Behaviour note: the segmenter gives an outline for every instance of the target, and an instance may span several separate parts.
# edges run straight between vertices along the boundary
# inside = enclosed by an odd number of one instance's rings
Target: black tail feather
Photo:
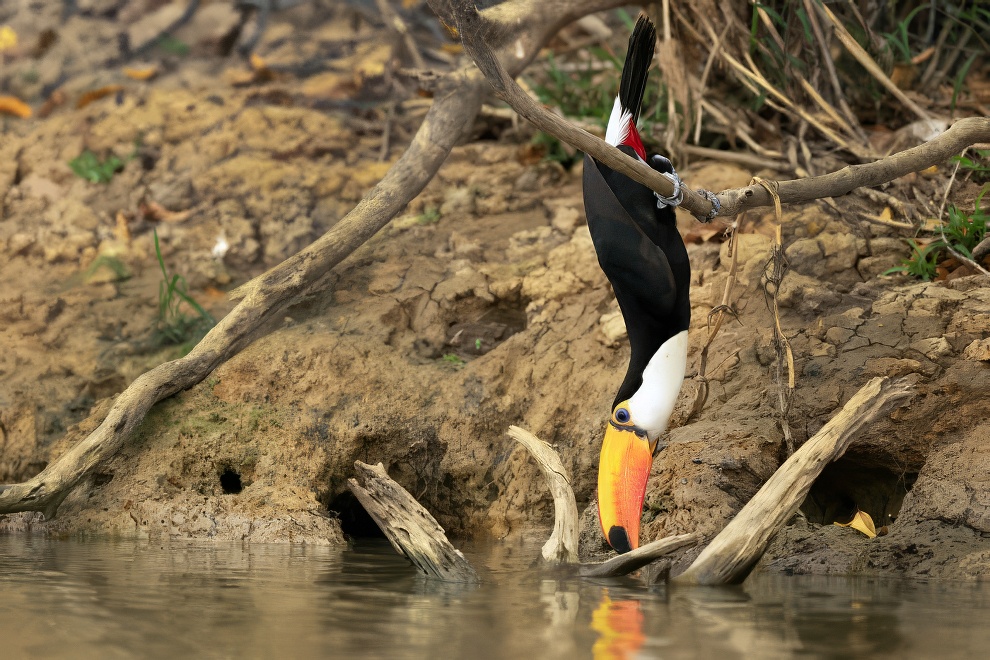
[[[649,69],[653,59],[656,40],[656,30],[651,20],[644,13],[639,18],[629,41],[629,46],[622,72],[619,95],[621,105],[632,112],[634,125],[638,121],[648,76]]]

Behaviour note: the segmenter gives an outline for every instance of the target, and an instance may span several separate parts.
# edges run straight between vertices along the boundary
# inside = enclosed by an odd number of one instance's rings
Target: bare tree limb
[[[715,538],[684,573],[674,578],[674,582],[707,585],[740,583],[765,550],[770,540],[797,510],[814,482],[825,466],[842,456],[860,428],[895,406],[902,404],[911,396],[910,386],[902,380],[893,381],[886,378],[874,378],[861,388],[829,422],[789,458],[770,478],[759,491]]]
[[[395,549],[426,574],[446,581],[459,582],[478,582],[478,576],[463,554],[452,546],[438,522],[404,489],[389,477],[381,462],[373,466],[356,460],[355,467],[359,477],[348,479],[348,486],[385,534]]]
[[[522,90],[501,64],[486,39],[494,38],[497,43],[504,43],[516,22],[505,17],[509,12],[477,11],[472,3],[450,2],[454,7],[452,15],[462,36],[462,43],[499,96],[517,112],[540,129],[665,196],[673,195],[673,184],[646,165],[630,157],[598,138],[549,112]],[[943,162],[972,144],[990,141],[990,118],[966,118],[958,121],[942,134],[926,143],[870,163],[849,166],[833,173],[815,177],[779,182],[778,194],[782,203],[791,204],[844,195],[856,188],[875,186]],[[774,202],[765,189],[757,185],[722,191],[716,195],[721,205],[719,216],[732,216],[753,208],[769,206]],[[684,198],[682,207],[701,218],[708,217],[712,204],[702,196],[682,187]]]
[[[415,197],[433,177],[449,153],[473,123],[488,83],[474,70],[458,70],[437,80],[433,103],[408,149],[370,193],[328,232],[305,249],[229,294],[240,303],[206,335],[186,357],[160,365],[140,376],[118,396],[106,418],[98,428],[30,480],[18,484],[0,485],[0,514],[38,510],[50,519],[66,496],[93,468],[117,452],[133,433],[155,403],[202,381],[217,367],[265,333],[283,311],[301,297],[320,291],[330,270],[381,229]],[[516,40],[502,54],[508,69],[516,74],[523,69],[552,35],[564,25],[584,15],[622,4],[621,0],[512,0],[492,9],[527,29],[512,36]],[[448,0],[433,0],[434,10],[449,17]]]

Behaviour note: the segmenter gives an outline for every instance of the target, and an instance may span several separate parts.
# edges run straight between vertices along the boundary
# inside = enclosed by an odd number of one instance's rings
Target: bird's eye
[[[627,424],[630,420],[630,415],[627,409],[621,407],[616,409],[615,414],[614,412],[615,421],[620,424]]]

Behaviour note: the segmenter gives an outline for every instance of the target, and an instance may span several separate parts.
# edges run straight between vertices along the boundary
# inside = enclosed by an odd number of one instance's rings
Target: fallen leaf
[[[129,245],[131,241],[131,234],[129,229],[128,218],[123,212],[118,212],[116,216],[116,224],[113,232],[116,239],[125,244]]]
[[[17,33],[10,26],[4,25],[0,27],[0,52],[12,49],[17,46],[18,40]]]
[[[59,106],[65,103],[67,99],[65,93],[60,90],[55,90],[38,110],[38,116],[44,118],[48,116]]]
[[[170,211],[156,202],[151,201],[140,204],[140,211],[145,217],[155,221],[165,222],[174,224],[182,222],[189,218],[191,214],[189,210],[177,212]]]
[[[124,90],[122,85],[108,85],[103,87],[85,92],[79,98],[76,104],[76,108],[80,109],[97,100]]]
[[[153,66],[138,68],[124,67],[122,71],[125,76],[132,79],[141,81],[148,80],[157,75],[158,71],[157,67]]]
[[[858,510],[850,522],[846,523],[835,522],[835,526],[850,527],[859,531],[870,538],[875,538],[877,534],[872,518],[868,513]]]
[[[28,118],[32,116],[32,110],[27,104],[13,96],[0,96],[0,114],[6,114],[23,118]]]

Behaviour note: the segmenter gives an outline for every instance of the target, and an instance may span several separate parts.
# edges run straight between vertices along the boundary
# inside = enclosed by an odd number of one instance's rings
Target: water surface
[[[757,576],[738,588],[646,588],[633,579],[592,580],[556,577],[531,566],[539,545],[498,544],[465,551],[485,580],[479,588],[442,584],[419,575],[383,541],[361,541],[348,548],[231,544],[171,544],[164,546],[138,542],[62,541],[0,535],[0,656],[7,658],[337,658],[679,658],[764,658],[815,657],[982,658],[990,647],[990,586],[961,583],[932,583],[884,579]]]

